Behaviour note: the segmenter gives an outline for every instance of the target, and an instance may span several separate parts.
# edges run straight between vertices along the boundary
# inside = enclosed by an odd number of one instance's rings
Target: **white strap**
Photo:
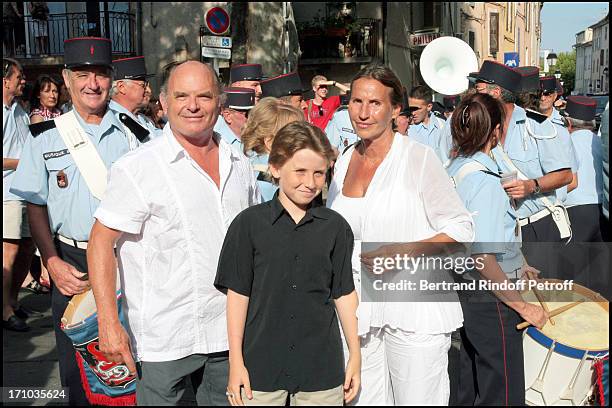
[[[568,244],[572,237],[571,224],[565,207],[561,204],[553,204],[546,196],[541,196],[537,198],[549,211],[560,233],[561,239],[569,238],[567,242]],[[499,150],[501,152],[502,158],[510,168],[517,172],[518,178],[522,180],[528,180],[528,178],[517,168],[501,146]]]
[[[59,133],[67,147],[75,163],[87,185],[92,195],[99,200],[101,200],[105,191],[107,182],[107,169],[94,145],[79,123],[73,109],[67,113],[60,116],[54,119],[57,128]]]
[[[517,172],[518,178],[522,180],[528,180],[530,179],[526,176],[517,168],[501,146],[499,150],[501,152],[502,158],[511,169]],[[544,206],[548,208],[552,211],[551,209],[554,205],[547,197],[543,196],[537,198],[540,200]]]
[[[527,133],[532,137],[536,139],[542,140],[549,139],[553,139],[557,137],[557,130],[555,125],[551,121],[547,119],[547,120],[542,123],[550,123],[550,124],[552,128],[552,134],[550,135],[536,135],[531,128],[529,119],[525,121],[525,122]]]
[[[466,176],[472,173],[479,171],[486,171],[488,170],[485,166],[480,163],[475,161],[471,161],[463,165],[451,179],[453,182],[456,188]]]

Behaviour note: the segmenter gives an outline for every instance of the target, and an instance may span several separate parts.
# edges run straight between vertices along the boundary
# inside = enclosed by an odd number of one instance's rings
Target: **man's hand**
[[[129,337],[124,329],[118,321],[108,324],[99,323],[99,347],[101,352],[111,361],[122,364],[125,364],[129,370],[131,375],[135,375],[136,371],[135,363],[131,351]]]
[[[59,291],[66,296],[71,296],[83,293],[90,288],[89,281],[81,279],[86,276],[86,274],[77,270],[75,267],[67,263],[58,257],[56,256],[48,259],[46,267],[53,281],[54,285],[58,287]]]
[[[347,404],[351,402],[356,396],[360,388],[361,376],[361,355],[359,355],[350,357],[346,367],[345,380],[343,385],[344,393],[344,399]]]
[[[522,199],[532,194],[535,189],[535,183],[531,180],[515,180],[502,185],[509,197],[515,199]]]
[[[227,391],[228,393],[228,400],[232,406],[242,406],[246,404],[242,401],[241,388],[243,385],[246,396],[249,400],[253,399],[253,396],[250,384],[249,374],[244,364],[234,364],[230,363],[230,368]]]
[[[517,311],[525,321],[529,322],[532,325],[540,329],[545,325],[549,317],[548,313],[540,306],[535,305],[525,302],[521,306]]]

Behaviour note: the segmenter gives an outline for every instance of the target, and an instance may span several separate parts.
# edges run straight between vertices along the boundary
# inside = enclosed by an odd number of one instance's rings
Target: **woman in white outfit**
[[[472,219],[454,189],[441,163],[432,149],[392,131],[392,122],[400,113],[402,101],[402,89],[400,81],[388,67],[379,64],[369,66],[360,71],[352,81],[351,96],[348,109],[352,124],[361,140],[339,157],[335,166],[335,175],[330,186],[327,205],[344,216],[351,226],[356,242],[352,261],[356,288],[360,287],[360,262],[361,242],[471,242],[474,236]],[[358,312],[359,326],[362,348],[362,389],[354,405],[447,405],[449,400],[448,355],[451,333],[462,325],[462,312],[458,302],[360,302]]]

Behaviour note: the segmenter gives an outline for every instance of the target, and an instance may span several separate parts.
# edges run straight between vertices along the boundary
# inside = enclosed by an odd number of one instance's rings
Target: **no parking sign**
[[[228,30],[230,26],[230,19],[229,15],[223,8],[217,7],[213,7],[206,12],[205,19],[206,25],[210,32],[214,34],[219,35],[225,34]]]

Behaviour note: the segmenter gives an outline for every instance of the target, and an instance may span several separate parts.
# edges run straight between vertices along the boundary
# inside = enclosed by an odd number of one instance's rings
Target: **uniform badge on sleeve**
[[[68,181],[66,173],[62,170],[60,170],[57,174],[56,178],[58,187],[64,189],[62,188],[67,188],[68,184]]]
[[[346,148],[348,145],[348,139],[344,139],[343,143]]]

